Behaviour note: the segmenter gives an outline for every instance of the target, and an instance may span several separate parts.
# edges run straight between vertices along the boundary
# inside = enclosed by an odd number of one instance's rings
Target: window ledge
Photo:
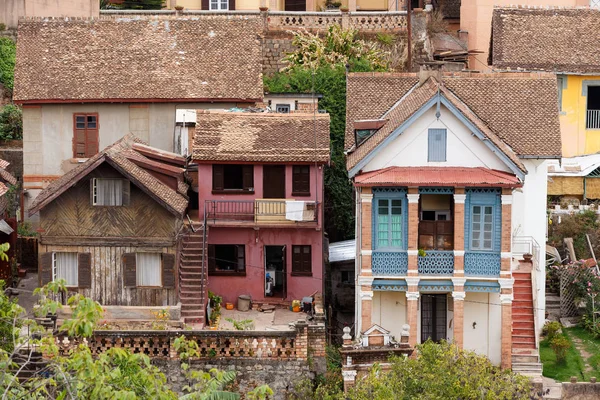
[[[298,276],[311,277],[313,276],[312,272],[291,272],[291,276]]]
[[[210,276],[233,276],[242,277],[246,276],[246,272],[235,272],[217,271],[209,271],[208,274]]]

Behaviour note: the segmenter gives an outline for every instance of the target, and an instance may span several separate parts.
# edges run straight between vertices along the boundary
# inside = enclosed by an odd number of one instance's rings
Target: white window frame
[[[54,283],[58,280],[57,273],[57,254],[62,253],[66,253],[79,254],[75,252],[52,252],[52,279]],[[76,280],[75,284],[71,284],[71,285],[67,283],[65,286],[70,287],[78,287],[78,283],[79,275],[78,277],[79,269],[78,260],[77,258],[77,263],[75,269]]]
[[[491,205],[473,204],[471,207],[471,222],[469,243],[471,251],[493,251],[495,239],[494,234],[495,233],[494,228],[494,218],[495,206]],[[485,209],[487,208],[491,209],[491,221],[490,223],[491,227],[490,231],[489,231],[491,235],[489,240],[490,242],[490,248],[484,246],[485,240],[485,231],[484,227],[486,223],[485,220]],[[474,230],[475,224],[479,225],[479,235],[477,239],[475,239],[479,241],[479,246],[473,246],[474,235],[475,229]],[[475,207],[480,207],[480,221],[474,223]]]
[[[138,287],[159,288],[163,286],[162,277],[162,254],[158,252],[136,252],[136,286]],[[139,276],[138,274],[140,270],[141,266],[139,255],[143,255],[147,255],[151,255],[150,254],[158,256],[158,284],[141,284],[139,281]]]
[[[121,207],[124,205],[123,202],[123,190],[125,183],[125,182],[122,183],[121,192],[121,204],[119,205],[110,205],[98,204],[98,180],[120,180],[122,181],[124,179],[116,178],[92,178],[92,205],[94,206],[105,207]]]
[[[213,0],[209,0],[209,10],[214,11],[228,11],[229,9],[229,4],[228,0],[225,0],[226,7],[224,9],[222,6],[224,1],[222,0],[217,0],[217,8],[214,8],[213,5]]]

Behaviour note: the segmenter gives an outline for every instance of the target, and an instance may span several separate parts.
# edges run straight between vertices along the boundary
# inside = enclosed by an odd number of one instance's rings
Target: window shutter
[[[201,9],[204,10],[208,10],[210,9],[209,4],[209,0],[202,0],[201,3]]]
[[[212,183],[213,190],[224,190],[224,169],[223,165],[213,165],[213,185]]]
[[[302,249],[302,257],[303,263],[302,268],[302,272],[308,273],[312,273],[312,269],[311,246],[303,246]]]
[[[78,288],[91,288],[91,253],[78,253]]]
[[[243,186],[244,190],[251,190],[254,188],[253,179],[253,165],[244,165],[243,168]]]
[[[236,246],[237,254],[237,266],[236,270],[239,272],[244,272],[245,270],[245,246],[243,245],[238,245]]]
[[[122,191],[123,189],[122,196],[122,202],[123,206],[128,206],[130,203],[130,181],[126,179],[124,179],[122,185]]]
[[[41,287],[48,283],[53,281],[52,266],[52,252],[41,253],[40,261],[39,274],[39,281]]]
[[[98,129],[87,129],[86,131],[85,156],[89,158],[93,156],[99,152],[99,134]]]
[[[86,151],[86,136],[85,129],[74,129],[73,148],[73,157],[76,158],[85,157]]]
[[[428,129],[428,161],[433,162],[446,162],[446,145],[447,133],[446,129]]]
[[[123,256],[124,278],[124,287],[135,287],[137,283],[136,276],[136,253],[125,253]]]
[[[94,205],[94,190],[95,178],[91,178],[89,182],[90,192],[90,205]]]
[[[215,271],[216,269],[215,250],[215,245],[208,244],[208,270],[211,271]]]
[[[162,253],[162,286],[165,288],[175,288],[175,254]]]
[[[293,246],[292,255],[292,271],[295,272],[300,272],[301,270],[301,251],[300,246]]]
[[[235,0],[229,0],[229,8],[228,8],[231,12],[231,10],[235,10]]]

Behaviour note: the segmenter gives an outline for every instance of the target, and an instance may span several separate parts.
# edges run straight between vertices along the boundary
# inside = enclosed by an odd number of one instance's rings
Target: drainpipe
[[[356,237],[355,246],[355,300],[355,331],[354,336],[357,337],[360,331],[361,317],[361,306],[360,291],[361,289],[358,280],[362,266],[362,259],[360,256],[360,250],[362,246],[362,231],[360,227],[362,219],[362,209],[360,199],[360,188],[355,188],[356,217],[355,220],[355,239]]]

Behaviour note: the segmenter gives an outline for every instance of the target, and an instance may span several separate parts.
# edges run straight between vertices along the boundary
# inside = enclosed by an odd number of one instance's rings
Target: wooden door
[[[306,8],[306,0],[285,0],[285,11],[307,11]]]
[[[283,294],[282,298],[285,300],[287,297],[287,266],[286,249],[286,245],[282,246],[282,255],[283,275],[282,273],[283,279]]]
[[[428,294],[421,294],[421,343],[423,343],[430,339],[435,342],[438,342],[447,338],[446,324],[447,322],[447,299],[446,294],[440,294],[436,295]]]
[[[285,187],[285,166],[279,165],[265,165],[263,168],[263,198],[267,199],[271,198],[278,199],[282,199],[286,198]]]

